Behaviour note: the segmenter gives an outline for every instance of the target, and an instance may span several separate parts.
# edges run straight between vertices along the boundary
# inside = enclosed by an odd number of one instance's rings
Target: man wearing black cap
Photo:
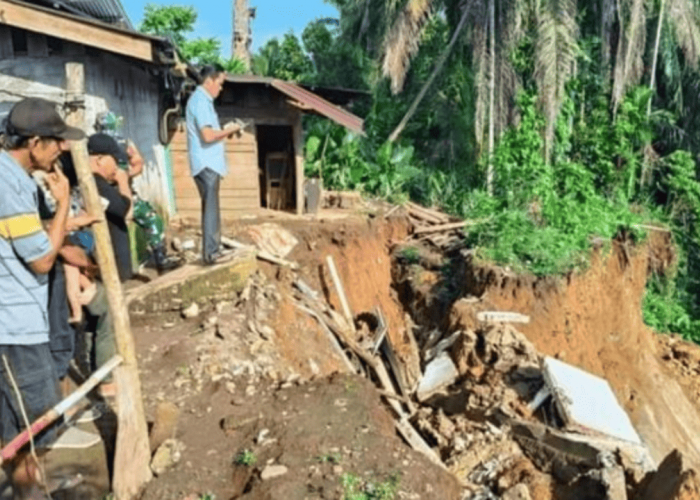
[[[68,181],[56,165],[56,160],[65,147],[65,140],[80,140],[85,136],[81,130],[66,125],[51,102],[31,97],[14,105],[4,125],[3,138],[4,151],[0,152],[0,186],[4,187],[0,201],[0,440],[7,443],[24,428],[22,406],[29,421],[34,421],[59,401],[58,383],[49,347],[48,294],[48,273],[53,266],[64,239],[69,206],[69,192]],[[22,454],[8,466],[15,498],[26,499],[41,498],[37,482],[37,465],[29,455]],[[55,217],[45,231],[39,218],[37,200],[37,186],[29,175],[36,170],[48,171],[46,179],[49,188],[57,203]],[[53,437],[52,431],[36,436],[35,444],[39,450],[44,449]],[[19,401],[10,381],[10,374],[17,384],[23,405]]]
[[[128,174],[117,166],[119,162],[128,162],[128,157],[125,151],[119,146],[114,138],[104,133],[98,133],[89,137],[87,146],[91,167],[99,193],[107,205],[105,211],[120,278],[122,282],[133,277],[130,248],[126,218],[131,206],[132,193],[129,184]]]

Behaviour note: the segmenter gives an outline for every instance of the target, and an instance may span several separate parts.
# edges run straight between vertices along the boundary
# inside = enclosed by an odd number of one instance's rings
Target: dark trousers
[[[74,358],[76,334],[74,330],[69,323],[70,312],[67,297],[64,264],[58,259],[49,274],[49,303],[48,308],[50,332],[49,337],[49,346],[58,378],[62,379],[67,374],[69,363]]]
[[[198,174],[194,178],[196,184],[202,201],[202,231],[203,235],[202,248],[202,256],[205,263],[211,263],[219,251],[221,239],[221,223],[219,199],[220,180],[221,176],[209,168],[205,168]]]

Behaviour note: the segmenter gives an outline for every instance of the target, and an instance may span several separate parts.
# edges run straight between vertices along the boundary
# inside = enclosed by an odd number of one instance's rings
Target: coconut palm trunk
[[[490,74],[489,79],[489,115],[488,119],[489,123],[488,138],[488,161],[486,182],[488,194],[493,194],[493,179],[494,175],[493,168],[493,155],[495,139],[495,99],[496,75],[495,62],[496,56],[495,33],[495,0],[489,0],[489,51]]]
[[[437,76],[441,71],[451,52],[467,19],[468,13],[468,8],[464,7],[460,20],[454,32],[448,45],[442,53],[433,71],[412,103],[402,120],[392,132],[389,137],[388,142],[395,142],[398,138],[407,124],[415,113],[430,87]]]

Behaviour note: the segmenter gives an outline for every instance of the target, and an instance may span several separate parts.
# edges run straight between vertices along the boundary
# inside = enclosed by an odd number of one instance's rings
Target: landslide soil
[[[144,499],[194,499],[209,491],[219,500],[231,498],[341,498],[344,473],[377,483],[396,477],[403,498],[432,499],[459,498],[460,490],[454,478],[415,453],[395,435],[389,414],[372,384],[361,378],[336,374],[343,368],[316,322],[292,305],[294,275],[288,270],[260,262],[261,280],[280,291],[264,317],[237,303],[203,312],[197,319],[183,320],[177,312],[140,318],[134,322],[148,416],[153,420],[158,404],[169,400],[179,405],[180,413],[174,437],[186,445],[179,463],[149,484]],[[453,256],[449,273],[439,272],[442,257],[436,259],[431,271],[415,270],[410,298],[396,290],[397,269],[392,273],[392,248],[408,235],[408,226],[400,217],[387,222],[362,216],[327,222],[284,222],[300,241],[288,258],[300,264],[299,276],[339,311],[340,305],[328,275],[325,256],[333,256],[354,313],[359,316],[381,306],[393,344],[415,378],[420,367],[408,312],[449,332],[474,327],[478,310],[508,310],[530,315],[531,323],[518,328],[546,355],[555,356],[608,379],[657,461],[678,447],[696,468],[700,463],[697,401],[698,387],[689,381],[700,368],[700,357],[678,355],[643,324],[640,306],[649,270],[670,264],[669,242],[655,237],[643,245],[618,240],[609,252],[597,251],[587,270],[558,279],[517,276],[495,267],[478,265],[460,255]],[[212,314],[228,328],[225,341],[202,331],[202,321]],[[272,338],[258,339],[249,335],[251,314],[274,329]],[[285,465],[285,475],[264,481],[260,478],[267,465]],[[247,449],[257,458],[252,466],[235,465],[235,457]],[[248,221],[229,228],[227,234],[245,240],[246,226],[260,221]],[[219,366],[212,370],[210,356],[218,356]],[[181,236],[192,235],[196,230],[184,228]],[[236,374],[231,378],[221,378],[222,371]],[[223,352],[231,359],[221,362]]]
[[[395,483],[401,498],[459,499],[462,490],[455,478],[409,448],[396,434],[393,420],[371,382],[358,376],[340,375],[342,366],[315,321],[294,307],[291,300],[293,275],[287,270],[260,262],[260,272],[252,278],[260,290],[245,303],[222,303],[215,300],[195,318],[184,320],[177,311],[133,319],[148,418],[153,421],[159,405],[173,402],[180,410],[173,436],[185,446],[179,463],[149,483],[143,499],[197,499],[208,492],[219,500],[234,498],[257,499],[343,499],[343,481],[356,480],[361,484],[388,485]],[[406,236],[404,224],[388,225],[357,217],[339,221],[284,224],[300,241],[288,258],[300,264],[299,276],[340,310],[323,259],[333,254],[353,310],[359,313],[381,306],[394,335],[405,336],[404,310],[391,289],[391,268],[388,242]],[[251,323],[269,325],[274,332],[261,339],[250,331]],[[263,481],[265,468],[278,465],[286,467],[284,475]],[[245,224],[229,228],[228,234],[246,240]],[[220,325],[215,335],[202,326],[212,315]],[[242,466],[237,459],[246,450],[255,463]],[[181,237],[194,236],[194,230],[184,228]]]
[[[692,384],[680,384],[669,355],[658,348],[657,335],[642,323],[641,305],[647,276],[654,270],[662,272],[672,263],[671,242],[664,236],[652,235],[647,242],[637,245],[627,240],[614,241],[611,251],[597,250],[587,270],[558,279],[516,276],[494,267],[466,264],[462,270],[465,287],[478,301],[459,300],[454,304],[449,317],[450,329],[474,327],[476,310],[494,310],[518,311],[531,317],[530,323],[518,327],[541,353],[561,359],[607,379],[658,463],[673,449],[679,449],[696,469],[700,464],[700,441],[697,396],[692,397]]]

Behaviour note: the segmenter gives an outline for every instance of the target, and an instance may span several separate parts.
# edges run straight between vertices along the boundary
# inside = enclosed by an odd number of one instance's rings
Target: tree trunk
[[[442,69],[466,21],[468,12],[468,8],[465,7],[459,22],[454,32],[448,45],[442,53],[432,73],[421,89],[409,108],[407,112],[401,121],[390,135],[388,141],[392,143],[396,141],[409,121],[415,113],[419,105],[425,96],[429,88]]]
[[[489,120],[488,143],[488,162],[486,183],[487,185],[487,190],[489,194],[493,194],[493,179],[494,175],[493,168],[493,157],[495,137],[495,119],[494,115],[495,111],[495,77],[496,79],[495,69],[495,0],[489,0],[489,34],[490,38],[489,42],[490,46],[489,52],[490,64],[489,99]]]
[[[660,39],[662,31],[664,13],[666,0],[661,0],[658,23],[655,42],[653,55],[653,59],[649,86],[652,93],[648,102],[647,115],[648,117],[651,112],[651,105],[653,97],[653,93],[655,88],[655,78],[657,66],[660,43]]]

